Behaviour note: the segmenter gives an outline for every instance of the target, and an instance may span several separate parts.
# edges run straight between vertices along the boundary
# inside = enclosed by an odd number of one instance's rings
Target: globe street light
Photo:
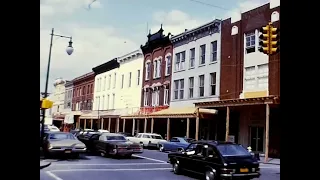
[[[52,28],[51,38],[49,50],[48,64],[47,67],[46,78],[45,91],[43,97],[43,98],[47,98],[48,96],[48,86],[49,76],[51,61],[51,57],[53,38],[54,36],[58,37],[67,38],[69,39],[69,44],[66,49],[67,54],[70,55],[72,54],[74,50],[72,44],[72,37],[59,35],[55,34],[54,33],[54,28]],[[44,133],[44,128],[45,114],[45,110],[46,109],[42,108],[42,113],[41,130],[41,138],[40,143],[41,141],[41,146],[43,145]]]

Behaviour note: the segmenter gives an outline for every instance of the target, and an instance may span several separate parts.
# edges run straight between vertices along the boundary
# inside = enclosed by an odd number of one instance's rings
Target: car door
[[[144,145],[148,145],[151,137],[149,135],[143,134],[142,137],[142,141]]]
[[[193,160],[192,158],[194,154],[197,147],[197,144],[195,143],[191,143],[182,154],[179,161],[180,161],[180,164],[183,169],[190,170],[194,169],[193,164]]]
[[[179,146],[180,142],[177,138],[173,137],[173,139],[172,137],[169,144],[168,142],[168,147],[165,147],[169,150],[177,150],[178,147],[181,147]]]
[[[209,144],[207,150],[206,148],[205,157],[205,161],[204,166],[209,166],[214,169],[219,169],[222,165],[222,161],[219,154],[217,150],[214,146],[210,145]]]
[[[101,135],[98,140],[95,147],[96,147],[96,149],[98,152],[103,150],[104,151],[105,151],[104,147],[105,135]]]
[[[95,144],[99,142],[99,140],[100,134],[93,134],[90,138],[88,142],[87,150],[88,149],[91,151],[95,151]]]
[[[204,151],[204,145],[198,143],[196,147],[195,152],[194,154],[190,155],[189,162],[188,162],[190,165],[190,170],[194,172],[198,172],[205,167],[203,165],[204,158],[205,160]]]

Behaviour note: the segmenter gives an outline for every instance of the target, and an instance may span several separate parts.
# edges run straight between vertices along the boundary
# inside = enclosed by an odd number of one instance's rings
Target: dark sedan
[[[143,146],[138,143],[131,142],[126,139],[126,137],[120,134],[112,133],[102,133],[99,137],[99,139],[95,141],[95,147],[96,151],[100,152],[101,156],[106,156],[110,155],[119,156],[131,157],[132,154],[138,154],[143,152]]]
[[[240,179],[247,180],[260,177],[259,163],[245,148],[238,144],[228,142],[208,141],[193,141],[187,148],[181,152],[176,152],[168,154],[168,162],[173,165],[173,171],[176,175],[184,171],[188,171],[206,176],[206,180],[223,179]]]

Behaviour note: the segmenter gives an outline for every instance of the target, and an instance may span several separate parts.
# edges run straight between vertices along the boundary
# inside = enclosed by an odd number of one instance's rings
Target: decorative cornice
[[[117,58],[117,62],[121,64],[134,60],[140,57],[143,57],[143,55],[141,51],[142,50],[137,49],[139,50],[136,50],[127,54]]]

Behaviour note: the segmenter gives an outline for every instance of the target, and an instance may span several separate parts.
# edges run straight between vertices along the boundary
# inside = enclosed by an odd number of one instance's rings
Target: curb
[[[261,162],[261,164],[266,164],[279,165],[280,167],[280,164],[276,163],[272,163],[268,162],[268,163]]]
[[[40,169],[46,168],[47,167],[51,165],[51,162],[48,162],[48,163],[44,165],[40,165]]]

